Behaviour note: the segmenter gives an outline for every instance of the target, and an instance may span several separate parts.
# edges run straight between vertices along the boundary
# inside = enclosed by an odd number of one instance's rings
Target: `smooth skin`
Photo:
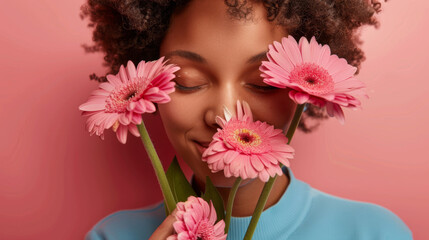
[[[227,13],[227,7],[222,0],[194,0],[184,9],[172,17],[168,31],[161,45],[160,55],[168,58],[170,63],[176,64],[182,68],[176,74],[176,91],[170,95],[171,101],[158,107],[168,137],[177,153],[190,167],[194,173],[194,179],[199,189],[204,190],[205,177],[209,176],[221,194],[226,204],[229,192],[236,178],[226,178],[222,172],[211,173],[206,163],[201,161],[201,155],[210,142],[218,127],[215,121],[216,116],[223,116],[223,109],[225,105],[231,112],[235,113],[237,100],[243,100],[249,103],[255,119],[269,123],[280,129],[287,129],[292,119],[296,104],[287,97],[288,90],[274,88],[263,83],[259,69],[262,60],[266,60],[267,47],[274,41],[278,41],[288,34],[285,30],[266,19],[266,11],[262,4],[254,4],[252,20],[234,20]],[[253,180],[243,180],[235,199],[232,216],[251,216],[263,187],[264,183],[257,179]],[[270,207],[278,201],[288,187],[289,179],[285,174],[277,178],[267,203],[266,208]],[[167,217],[164,223],[154,233],[150,239],[164,239],[166,234],[172,232],[171,217]]]

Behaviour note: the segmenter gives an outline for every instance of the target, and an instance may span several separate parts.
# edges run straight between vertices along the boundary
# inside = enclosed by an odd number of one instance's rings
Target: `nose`
[[[204,119],[207,125],[211,128],[217,129],[219,126],[216,122],[216,116],[221,116],[219,117],[225,118],[224,109],[227,108],[233,117],[236,115],[236,104],[237,100],[244,100],[240,98],[239,89],[232,84],[234,83],[227,83],[220,85],[211,89],[211,93],[207,104],[207,110],[206,108]]]

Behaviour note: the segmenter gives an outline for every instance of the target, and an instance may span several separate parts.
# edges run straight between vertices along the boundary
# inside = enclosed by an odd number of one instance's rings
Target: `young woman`
[[[178,155],[187,163],[194,172],[193,183],[200,190],[204,189],[205,176],[210,176],[225,202],[235,178],[226,178],[222,172],[212,174],[201,158],[202,153],[207,147],[218,127],[214,116],[223,116],[223,106],[234,109],[237,100],[246,100],[251,107],[255,119],[267,122],[281,129],[287,129],[297,105],[287,97],[289,90],[270,87],[262,82],[259,69],[262,60],[266,59],[267,45],[289,35],[299,39],[303,35],[309,39],[315,35],[319,43],[330,44],[332,52],[347,59],[350,64],[359,67],[364,58],[363,53],[357,45],[356,29],[365,24],[377,25],[373,15],[380,5],[362,0],[337,1],[333,0],[288,0],[280,1],[180,0],[124,1],[90,0],[83,8],[84,15],[90,17],[94,33],[95,46],[88,50],[105,52],[105,62],[111,67],[112,73],[116,73],[120,65],[132,59],[135,64],[142,60],[154,60],[164,56],[182,68],[176,74],[176,91],[171,94],[171,102],[157,106],[167,134]],[[364,203],[338,198],[319,191],[294,177],[291,169],[285,168],[284,175],[277,178],[255,233],[253,239],[403,239],[412,239],[410,230],[398,217],[388,210],[373,204]],[[173,233],[174,216],[165,216],[162,204],[152,208],[117,212],[100,221],[87,235],[87,240],[110,239],[164,239]],[[258,180],[242,181],[236,196],[228,239],[242,239],[264,183]],[[312,131],[305,121],[311,118],[324,118],[324,112],[311,106],[304,114],[300,129],[307,132]]]

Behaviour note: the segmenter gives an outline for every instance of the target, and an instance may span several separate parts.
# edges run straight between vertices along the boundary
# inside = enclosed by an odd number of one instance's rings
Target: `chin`
[[[216,172],[218,173],[213,173],[209,174],[209,176],[215,187],[220,188],[231,188],[236,180],[238,178],[232,177],[230,177],[228,178],[224,176],[223,172]],[[246,179],[241,181],[240,187],[241,187],[248,184],[249,183],[255,179]]]

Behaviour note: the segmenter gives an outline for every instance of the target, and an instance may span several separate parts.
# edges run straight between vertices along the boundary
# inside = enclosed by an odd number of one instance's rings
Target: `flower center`
[[[124,100],[128,101],[129,99],[134,98],[137,94],[137,92],[133,92],[129,93],[129,94]]]
[[[106,100],[106,112],[110,112],[121,113],[125,112],[130,102],[134,101],[139,100],[141,96],[147,88],[148,82],[143,79],[136,79],[125,84],[116,89],[113,90]]]
[[[267,152],[271,150],[271,146],[264,132],[259,125],[255,122],[245,122],[238,120],[230,120],[226,126],[221,132],[221,137],[226,144],[228,146],[244,154],[259,154]]]
[[[257,146],[261,143],[261,139],[259,135],[248,129],[238,129],[234,131],[236,141],[237,141],[242,144],[248,146]]]
[[[327,70],[314,63],[304,63],[295,67],[290,74],[290,81],[297,84],[304,90],[312,94],[316,94],[323,95],[330,92],[334,89],[334,83],[333,79]]]
[[[213,240],[215,239],[214,226],[213,226],[209,224],[205,221],[202,221],[199,225],[197,231],[197,235],[196,233],[197,240]]]

